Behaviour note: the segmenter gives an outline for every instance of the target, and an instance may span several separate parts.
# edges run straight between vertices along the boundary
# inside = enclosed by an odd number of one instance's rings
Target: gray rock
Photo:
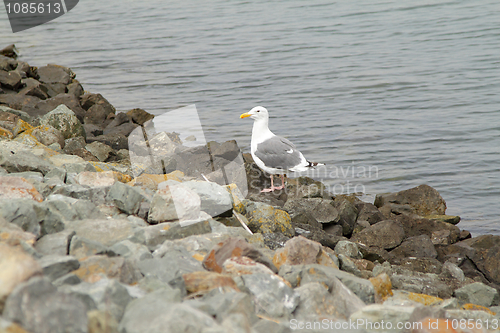
[[[85,148],[87,150],[99,160],[99,161],[104,162],[110,157],[110,154],[114,153],[114,150],[109,146],[101,142],[96,141],[86,145]]]
[[[109,251],[121,256],[131,259],[135,261],[140,261],[146,259],[152,259],[153,257],[151,253],[148,248],[144,245],[136,243],[134,243],[129,240],[124,240],[114,244],[114,245],[109,248]]]
[[[425,294],[442,298],[448,298],[452,296],[452,288],[440,280],[438,275],[430,273],[424,273],[416,272],[405,269],[399,269],[394,271],[391,277],[392,287],[395,289],[399,289],[417,293]]]
[[[70,154],[79,149],[85,148],[86,144],[85,139],[83,136],[76,136],[78,137],[73,137],[63,140],[65,141],[64,150],[65,154]]]
[[[85,238],[102,244],[107,247],[112,245],[129,237],[132,232],[132,227],[130,222],[125,219],[90,219],[86,220],[77,220],[72,222],[67,225],[67,229],[75,231],[76,236]]]
[[[201,311],[193,308],[186,304],[179,304],[180,300],[180,295],[170,290],[158,290],[147,295],[140,299],[132,301],[128,306],[119,327],[120,333],[141,333],[145,332],[152,333],[177,332],[208,332],[207,329],[217,329],[219,326],[213,318]]]
[[[418,257],[405,257],[407,258],[396,259],[392,259],[393,263],[401,266],[401,268],[410,270],[416,272],[437,274],[441,274],[443,268],[443,264],[436,259],[432,258]],[[394,270],[398,273],[398,268]]]
[[[409,321],[415,309],[415,306],[396,306],[377,304],[372,304],[363,308],[352,315],[350,320],[359,324],[356,328],[363,329],[367,332],[384,332],[388,331],[393,332],[403,332],[404,328],[400,330],[397,330],[398,323],[405,323]],[[385,323],[384,329],[380,330],[382,321]],[[375,323],[379,323],[378,330],[376,325],[372,325]],[[387,329],[389,324],[392,330]]]
[[[76,258],[72,256],[48,255],[42,258],[38,261],[43,270],[43,275],[51,281],[59,278],[68,273],[79,268],[80,264]]]
[[[398,223],[391,220],[385,220],[377,223],[357,233],[352,236],[351,241],[357,242],[369,246],[375,246],[386,249],[390,249],[394,248],[400,244],[403,240],[405,233],[403,227]]]
[[[40,120],[40,125],[50,125],[55,128],[59,130],[65,139],[76,137],[80,136],[85,137],[85,132],[83,127],[73,111],[69,109],[66,105],[62,104],[57,107],[43,116]]]
[[[58,289],[66,293],[82,299],[90,297],[95,304],[97,309],[109,312],[119,322],[123,316],[126,307],[133,299],[130,295],[126,286],[122,284],[115,279],[102,278],[102,279],[94,283],[83,282],[76,285],[64,285]]]
[[[248,226],[253,232],[268,233],[273,233],[278,232],[283,234],[288,237],[292,237],[295,235],[295,231],[292,226],[290,217],[287,212],[277,209],[270,205],[264,203],[247,200],[243,200],[245,215],[248,220]]]
[[[460,268],[455,264],[449,261],[446,261],[443,266],[442,269],[442,274],[445,276],[451,277],[456,279],[461,282],[465,282],[465,277],[464,273],[461,268]]]
[[[52,65],[48,64],[50,65],[39,67],[37,71],[40,81],[46,83],[60,83],[66,85],[70,83],[72,77],[74,77],[74,73],[72,73],[70,69],[62,66]]]
[[[175,222],[171,222],[161,223],[157,225],[139,228],[135,229],[132,236],[128,237],[130,241],[146,245],[150,251],[153,251],[166,240],[170,240],[184,238],[189,236],[210,233],[212,230],[210,226],[209,219],[205,218],[193,221]]]
[[[168,182],[164,182],[165,187],[158,190],[152,198],[148,215],[148,222],[152,224],[161,223],[161,222],[179,220],[192,220],[198,218],[200,214],[201,204],[201,200],[198,194],[186,186],[174,181],[170,181]]]
[[[9,296],[5,304],[3,315],[6,319],[20,323],[27,330],[34,333],[63,333],[68,332],[83,333],[87,333],[87,309],[84,303],[75,296],[60,292],[47,280],[43,278],[34,278],[26,282],[18,285]]]
[[[53,127],[49,125],[37,127],[32,131],[32,135],[41,143],[46,146],[48,146],[54,143],[59,144],[60,148],[64,148],[65,141],[63,136],[61,132]]]
[[[46,174],[45,175],[44,179],[46,183],[50,184],[59,185],[64,184],[66,177],[66,170],[63,168],[55,167],[52,169]],[[56,183],[55,180],[59,180]]]
[[[52,234],[47,234],[42,237],[38,239],[34,246],[36,250],[40,253],[44,255],[58,255],[63,256],[69,254],[69,246],[71,238],[75,235],[75,232],[71,230],[65,230],[60,232]]]
[[[337,243],[334,250],[336,254],[342,254],[348,257],[356,259],[361,259],[362,255],[356,243],[350,241],[346,241],[342,240]]]
[[[5,199],[1,200],[0,211],[0,217],[4,218],[9,222],[16,224],[24,230],[39,236],[41,232],[41,229],[35,208],[38,203],[33,200],[29,199]]]
[[[104,216],[99,210],[91,201],[83,199],[76,199],[69,197],[61,195],[51,195],[41,204],[52,212],[60,215],[61,219],[67,221],[72,221],[76,220],[104,218]]]
[[[356,276],[363,278],[364,277],[362,273],[357,267],[355,263],[348,257],[342,254],[339,254],[338,257],[340,264],[339,268],[342,270],[355,275]]]
[[[90,201],[95,205],[98,205],[106,203],[106,197],[109,187],[91,187],[73,184],[74,185],[66,185],[56,186],[52,194],[60,194],[64,196],[73,198],[78,199],[82,199]],[[68,170],[68,177],[70,176]],[[90,170],[84,170],[87,171],[92,171]]]
[[[478,323],[480,320],[483,325],[482,328],[486,328],[486,322],[489,329],[498,330],[498,317],[496,317],[491,314],[484,311],[470,310],[448,309],[446,313],[447,318],[453,319],[457,319],[460,324],[460,320],[465,320],[468,322],[469,318],[473,323]]]
[[[289,328],[289,323],[278,323],[274,321],[265,319],[260,319],[252,328],[254,332],[263,332],[284,333],[290,333],[291,331],[290,326]]]
[[[223,292],[215,288],[201,299],[198,305],[193,302],[187,304],[201,310],[214,317],[220,322],[232,314],[239,314],[244,316],[250,323],[254,323],[259,319],[255,314],[255,305],[251,296],[246,293],[233,291]]]
[[[466,303],[470,303],[487,307],[499,305],[499,301],[500,299],[498,291],[494,288],[488,286],[480,282],[476,282],[471,284],[466,285],[461,288],[455,290],[454,295],[458,300],[462,304]]]
[[[253,296],[256,307],[256,311],[257,315],[261,315],[272,318],[280,318],[287,320],[298,304],[299,300],[298,295],[277,276],[263,273],[255,273],[257,274],[245,275],[235,278],[235,281],[241,290],[250,294]]]
[[[12,90],[16,90],[21,84],[21,80],[22,78],[20,74],[15,71],[9,71],[9,72],[2,70],[0,70],[0,84],[5,87]]]
[[[201,200],[201,205],[200,209],[204,211],[212,216],[217,216],[232,210],[232,199],[230,193],[222,186],[212,182],[187,181],[182,183],[182,185],[186,186],[197,193]],[[160,183],[159,187],[162,185]]]
[[[52,284],[57,287],[59,287],[65,285],[76,285],[82,282],[80,278],[76,275],[73,273],[68,273],[52,281]]]
[[[358,210],[354,204],[347,197],[343,196],[337,196],[334,201],[334,204],[339,213],[339,215],[337,223],[343,226],[343,235],[347,237],[351,235],[353,231],[356,221],[358,214]]]
[[[95,241],[79,236],[74,236],[71,240],[69,248],[69,254],[77,258],[84,258],[93,255],[97,254],[106,253],[107,247],[97,241]]]
[[[55,168],[55,165],[39,157],[28,151],[18,151],[12,150],[7,147],[2,147],[2,142],[0,142],[0,166],[6,170],[10,173],[18,172],[31,171],[40,172],[46,174],[54,168]]]
[[[370,203],[365,202],[357,204],[355,205],[358,209],[358,215],[357,220],[361,220],[368,221],[370,225],[372,225],[385,219],[384,215],[380,212],[376,206]]]
[[[402,242],[399,246],[392,250],[391,253],[396,257],[420,257],[437,258],[437,252],[429,236],[427,235],[421,235],[419,236],[411,237]]]
[[[132,186],[126,185],[120,182],[115,182],[110,188],[106,198],[107,201],[114,204],[119,209],[125,213],[129,215],[135,214],[139,211],[140,203],[146,199],[141,193]]]

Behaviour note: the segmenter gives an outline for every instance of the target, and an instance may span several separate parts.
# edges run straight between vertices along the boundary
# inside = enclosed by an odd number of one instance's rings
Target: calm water
[[[257,104],[267,107],[271,114],[270,128],[276,133],[290,138],[309,159],[326,163],[328,167],[321,177],[335,192],[363,190],[368,201],[377,193],[401,190],[425,183],[437,188],[449,205],[448,213],[462,216],[461,228],[470,230],[475,234],[500,233],[500,167],[498,150],[500,146],[500,3],[496,0],[466,1],[288,1],[270,2],[211,1],[109,1],[85,0],[66,15],[45,25],[15,34],[11,33],[4,7],[0,5],[0,46],[15,42],[24,60],[36,66],[54,63],[72,67],[86,90],[101,93],[121,111],[139,107],[156,114],[195,103],[199,112],[207,140],[222,141],[235,138],[244,151],[249,151],[251,121],[237,117]]]

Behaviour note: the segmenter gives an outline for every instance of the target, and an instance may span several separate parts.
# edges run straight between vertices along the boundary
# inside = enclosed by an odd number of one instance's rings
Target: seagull
[[[285,186],[284,175],[287,171],[300,172],[309,170],[319,165],[325,165],[320,163],[307,161],[301,152],[297,150],[294,144],[285,138],[278,136],[271,132],[268,126],[269,120],[269,115],[267,109],[261,106],[256,106],[248,112],[240,115],[240,119],[249,117],[254,120],[251,141],[251,155],[256,164],[264,171],[270,175],[271,181],[271,187],[263,190],[260,192],[270,192],[283,189]],[[281,186],[275,187],[273,181],[273,175],[279,174],[281,178]]]

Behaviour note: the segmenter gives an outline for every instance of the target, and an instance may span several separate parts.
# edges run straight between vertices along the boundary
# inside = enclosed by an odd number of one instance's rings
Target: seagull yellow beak
[[[246,118],[251,116],[252,115],[248,113],[244,113],[240,115],[241,120],[242,118]]]

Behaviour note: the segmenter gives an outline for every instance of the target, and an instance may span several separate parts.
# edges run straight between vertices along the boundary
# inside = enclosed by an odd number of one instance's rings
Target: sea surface
[[[448,214],[461,216],[460,228],[469,230],[474,234],[500,234],[500,2],[496,0],[434,1],[369,0],[343,1],[246,1],[82,0],[74,9],[55,21],[12,35],[4,7],[0,6],[0,47],[15,43],[24,61],[36,66],[54,63],[71,67],[87,91],[102,93],[120,112],[139,107],[157,115],[195,103],[206,139],[221,141],[236,139],[243,151],[249,151],[252,121],[238,116],[257,105],[265,106],[271,112],[270,128],[277,134],[287,137],[311,160],[326,163],[326,167],[314,177],[322,179],[334,193],[362,192],[364,200],[371,201],[377,193],[397,191],[423,184],[436,188],[447,202]]]

